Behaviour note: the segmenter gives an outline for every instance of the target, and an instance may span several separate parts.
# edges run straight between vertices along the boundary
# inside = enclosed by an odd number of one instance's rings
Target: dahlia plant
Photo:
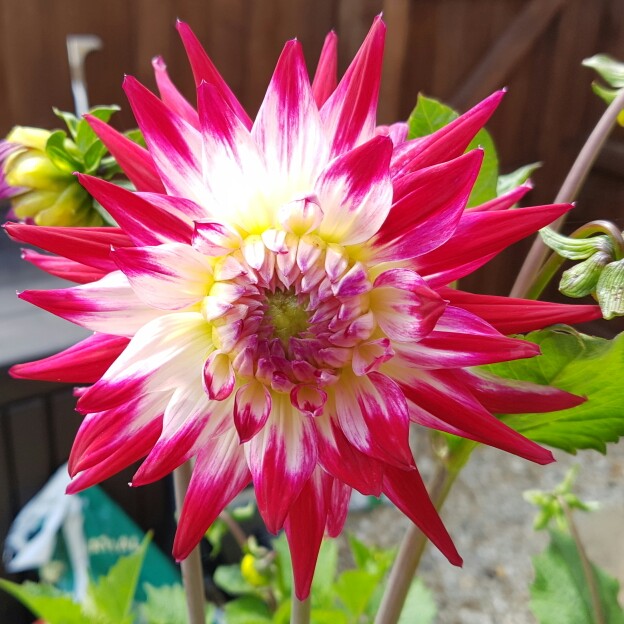
[[[572,208],[569,203],[518,208],[517,203],[530,188],[526,183],[482,204],[466,207],[483,159],[483,149],[465,150],[505,96],[498,91],[432,135],[408,140],[406,124],[375,125],[386,26],[379,17],[340,82],[336,78],[336,37],[329,35],[311,83],[298,41],[286,43],[255,120],[248,116],[186,24],[177,24],[197,84],[197,110],[175,89],[160,58],[154,62],[160,98],[129,76],[123,85],[147,147],[141,147],[93,115],[86,118],[134,186],[132,191],[90,174],[78,174],[79,183],[112,215],[117,227],[67,228],[10,223],[5,227],[13,240],[36,245],[55,256],[28,252],[27,260],[78,285],[57,291],[22,291],[22,299],[93,331],[93,335],[56,356],[12,367],[14,377],[82,383],[76,408],[85,415],[70,456],[71,493],[98,483],[144,457],[130,485],[137,486],[156,481],[192,460],[192,476],[179,518],[173,556],[182,561],[190,554],[223,509],[248,483],[253,483],[259,511],[270,533],[285,530],[292,556],[296,598],[303,602],[308,595],[323,534],[338,536],[344,524],[352,490],[375,496],[386,495],[456,566],[462,561],[425,489],[408,442],[410,422],[496,447],[543,465],[553,460],[551,453],[492,415],[547,412],[578,406],[584,399],[554,387],[504,378],[474,367],[536,356],[540,349],[530,341],[508,336],[559,322],[579,322],[600,317],[598,306],[558,304],[472,294],[454,288],[455,281],[475,271],[509,245],[549,224]]]

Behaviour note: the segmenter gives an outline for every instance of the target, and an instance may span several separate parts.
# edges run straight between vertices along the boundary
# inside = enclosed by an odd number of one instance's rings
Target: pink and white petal
[[[373,258],[377,262],[403,260],[420,256],[438,247],[448,241],[456,231],[482,163],[483,150],[473,150],[467,154],[445,163],[420,170],[401,179],[401,185],[395,185],[393,203],[387,218],[373,240]]]
[[[370,294],[370,308],[379,326],[390,339],[401,342],[420,340],[432,332],[448,303],[435,291],[430,288],[425,281],[414,271],[399,268],[386,271],[375,280],[374,287]]]
[[[79,400],[77,406],[80,412],[99,411],[117,406],[135,395],[156,391],[165,391],[188,386],[190,378],[196,378],[201,389],[201,373],[204,361],[212,349],[210,330],[201,314],[193,312],[181,312],[159,316],[148,323],[138,331],[124,351],[98,382],[86,390]]]
[[[168,74],[166,64],[164,60],[161,56],[157,56],[152,59],[152,64],[159,93],[163,102],[174,112],[195,128],[199,130],[199,119],[196,111],[172,82]]]
[[[539,347],[526,341],[506,337],[480,318],[460,308],[448,306],[441,317],[435,329],[418,343],[393,343],[396,356],[402,359],[407,365],[430,369],[449,368],[461,368],[535,356],[539,354]]]
[[[227,103],[246,128],[250,129],[253,125],[251,120],[225,81],[221,76],[203,48],[196,36],[187,24],[178,20],[176,27],[181,38],[190,62],[196,86],[200,86],[202,82],[215,86],[222,100]]]
[[[392,358],[394,354],[389,338],[383,338],[359,344],[353,350],[352,368],[355,374],[359,376],[365,375],[370,372],[377,371],[382,364]]]
[[[266,173],[262,158],[255,143],[246,127],[227,104],[222,100],[216,88],[210,84],[204,83],[198,86],[198,109],[200,121],[202,141],[203,182],[208,197],[206,201],[214,220],[223,223],[233,223],[249,231],[257,231],[272,226],[272,207],[267,205],[261,194],[266,182]]]
[[[383,489],[384,493],[429,539],[453,565],[461,566],[463,562],[430,499],[419,473],[415,466],[409,470],[403,470],[393,467],[389,467],[385,470]]]
[[[377,496],[381,495],[383,468],[381,462],[362,453],[347,440],[337,421],[335,406],[333,402],[333,397],[329,397],[330,404],[326,412],[314,421],[318,437],[319,455],[319,462],[322,467],[337,480],[345,483],[363,494]]]
[[[125,348],[129,342],[128,338],[103,334],[94,334],[71,347],[59,353],[37,361],[14,365],[9,371],[10,375],[15,378],[74,383],[94,383],[103,375]]]
[[[208,293],[212,280],[212,270],[206,258],[189,245],[174,243],[168,243],[152,247],[122,248],[113,250],[113,258],[128,280],[136,295],[148,305],[163,310],[176,310],[188,307],[202,300]]]
[[[409,418],[405,397],[397,384],[390,378],[380,373],[374,372],[360,378],[354,374],[343,372],[338,383],[331,387],[335,402],[336,413],[341,430],[351,444],[364,454],[389,464],[406,467],[413,464],[413,458],[409,445]]]
[[[396,122],[390,125],[380,125],[376,127],[375,132],[376,134],[390,137],[395,148],[406,141],[409,131],[409,125],[405,122]]]
[[[78,174],[79,181],[87,190],[90,194],[102,204],[136,245],[153,245],[165,242],[181,242],[190,243],[193,229],[191,220],[180,214],[176,214],[148,201],[139,195],[113,183],[95,177],[82,174]]]
[[[439,290],[440,294],[453,305],[463,308],[484,319],[503,334],[524,333],[559,323],[575,324],[598,319],[602,316],[599,306],[593,305],[574,305],[489,295],[474,294],[445,287]]]
[[[156,168],[152,157],[149,151],[122,134],[103,121],[92,115],[86,114],[85,118],[103,143],[120,166],[128,178],[134,185],[138,191],[163,193],[165,189]]]
[[[238,437],[233,429],[221,437],[208,440],[198,455],[180,516],[173,547],[173,555],[177,561],[185,559],[204,536],[206,532],[221,512],[250,481],[250,475],[242,449],[238,442]]]
[[[316,385],[312,384],[297,384],[292,389],[290,393],[290,398],[292,405],[304,414],[310,417],[317,417],[322,413],[327,399],[327,393],[322,389]]]
[[[158,193],[136,192],[138,196],[162,211],[170,213],[181,221],[192,223],[197,220],[205,219],[211,216],[204,206],[201,206],[190,199]]]
[[[482,406],[464,386],[454,378],[451,371],[420,371],[418,375],[406,373],[404,380],[400,385],[407,399],[411,401],[410,416],[415,422],[443,430],[514,454],[537,463],[544,464],[554,461],[551,453],[518,433],[496,418]]]
[[[201,161],[201,135],[196,129],[165,106],[163,102],[131,76],[126,76],[123,86],[138,124],[142,132],[156,168],[167,192],[175,196],[185,197],[201,205],[205,203],[206,195],[203,180]]]
[[[234,415],[234,421],[241,443],[246,442],[253,438],[264,426],[271,412],[272,401],[270,392],[265,385],[255,380],[252,380],[238,389],[235,396]]]
[[[323,209],[323,218],[318,232],[327,242],[350,245],[366,241],[376,234],[386,219],[392,203],[392,186],[388,171],[388,166],[392,150],[392,141],[386,137],[376,137],[362,145],[340,156],[331,162],[320,176],[316,188],[316,194]]]
[[[321,469],[317,467],[303,487],[300,494],[291,506],[285,522],[285,531],[291,552],[295,594],[299,600],[305,600],[309,595],[318,555],[326,526],[329,502],[331,494],[332,478]]]
[[[231,416],[233,408],[233,401],[213,402],[206,396],[200,380],[195,376],[184,385],[176,389],[171,397],[164,412],[162,432],[149,454],[132,479],[132,486],[149,484],[163,478],[199,452],[213,438],[219,438],[231,428]]]
[[[442,286],[467,275],[483,265],[490,259],[510,245],[535,232],[567,212],[573,207],[569,203],[552,205],[520,208],[512,210],[476,212],[465,212],[451,240],[414,261],[415,267],[427,280],[432,287]]]
[[[204,388],[209,399],[217,401],[221,401],[229,397],[232,393],[236,380],[234,370],[228,354],[215,350],[209,356],[205,363],[203,372]]]
[[[244,445],[246,457],[253,479],[259,511],[269,532],[276,533],[281,529],[293,502],[297,498],[317,463],[317,442],[313,421],[299,414],[291,405],[288,396],[273,393],[271,413],[264,427],[248,442]]]
[[[452,122],[430,135],[403,143],[394,153],[391,166],[392,177],[395,179],[414,171],[456,158],[464,152],[476,134],[485,124],[498,106],[504,95],[505,91],[497,91]]]
[[[330,497],[328,513],[326,530],[329,537],[338,537],[341,533],[347,518],[352,490],[349,486],[337,479],[333,479]]]
[[[315,101],[319,108],[326,102],[337,86],[338,54],[338,38],[335,32],[331,31],[326,35],[312,83],[312,90]]]
[[[251,133],[260,151],[265,156],[269,177],[270,194],[282,199],[281,203],[294,197],[309,194],[322,168],[327,162],[329,155],[329,147],[312,93],[301,45],[297,40],[287,42],[279,59],[267,91],[253,126]]]
[[[143,325],[162,315],[162,311],[151,308],[136,296],[127,279],[119,270],[108,274],[100,280],[75,287],[50,291],[44,290],[23,291],[18,297],[67,320],[93,331],[128,337],[134,335]]]
[[[382,66],[386,27],[379,15],[375,20],[365,40],[337,87],[321,108],[321,116],[331,143],[331,156],[335,157],[348,151],[368,140],[374,135]]]
[[[88,266],[108,272],[117,270],[116,266],[110,255],[111,247],[131,247],[133,243],[121,229],[112,227],[92,228],[64,227],[52,227],[29,225],[14,223],[6,223],[4,227],[8,235],[15,241],[33,245]]]
[[[30,249],[22,249],[21,258],[42,270],[52,275],[71,281],[78,283],[89,283],[101,279],[106,273],[106,271],[85,265],[81,263],[54,255],[42,254]]]

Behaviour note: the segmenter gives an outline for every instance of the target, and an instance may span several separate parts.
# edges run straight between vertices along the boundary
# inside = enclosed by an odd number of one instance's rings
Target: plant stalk
[[[309,597],[302,601],[299,600],[296,596],[293,588],[291,615],[291,624],[309,624],[310,620],[311,605]]]
[[[189,624],[205,624],[205,598],[204,583],[199,544],[193,550],[186,559],[180,563],[189,619]],[[175,470],[173,474],[176,512],[179,517],[192,474],[192,464],[187,462]]]
[[[412,524],[406,531],[390,573],[384,594],[374,624],[397,624],[408,593],[428,541],[427,537],[417,526]],[[468,460],[472,451],[476,447],[476,443],[464,440],[459,442],[451,460],[439,464],[429,489],[429,495],[436,509],[440,511],[451,489],[461,470]]]
[[[567,503],[564,499],[559,497],[559,500],[565,515],[569,530],[577,548],[581,562],[584,577],[585,577],[590,595],[591,604],[595,620],[595,624],[606,624],[606,622],[596,578],[575,523],[573,519],[573,515]]]
[[[619,112],[624,109],[624,89],[622,89],[605,111],[580,151],[573,165],[565,179],[555,199],[555,203],[567,203],[575,200],[603,145],[615,125]],[[542,266],[549,250],[538,234],[524,261],[510,294],[511,297],[526,297],[530,289],[535,275]],[[548,226],[556,231],[560,229],[565,221],[565,214]]]

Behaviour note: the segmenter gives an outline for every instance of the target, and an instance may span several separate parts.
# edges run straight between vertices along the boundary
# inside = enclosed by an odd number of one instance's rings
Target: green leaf
[[[607,442],[616,442],[624,433],[624,395],[622,391],[621,372],[624,366],[624,332],[611,340],[585,335],[565,326],[555,327],[530,333],[524,338],[539,345],[543,354],[537,357],[486,366],[485,370],[505,378],[529,381],[544,385],[551,385],[588,398],[585,403],[570,409],[540,414],[507,415],[503,417],[507,424],[530,439],[574,454],[579,449],[595,449],[605,454]]]
[[[316,609],[312,608],[311,613],[311,624],[349,624],[349,618],[345,612],[335,609]]]
[[[380,579],[379,575],[375,574],[371,574],[362,570],[347,570],[340,575],[335,585],[336,594],[345,606],[356,618],[365,612],[369,602],[378,586]]]
[[[412,583],[408,592],[398,624],[432,624],[437,614],[437,607],[431,591],[426,587],[420,579],[416,578]]]
[[[599,54],[584,60],[582,64],[593,69],[611,86],[617,88],[624,87],[624,63],[620,62],[605,54]]]
[[[577,547],[571,537],[558,531],[550,531],[551,542],[543,553],[534,557],[535,579],[531,587],[531,598],[530,607],[540,624],[595,624],[590,596]],[[592,564],[605,619],[610,624],[624,624],[624,613],[617,601],[619,582]]]
[[[64,121],[73,139],[75,140],[77,127],[79,120],[74,114],[53,107],[53,111],[55,115]]]
[[[283,533],[272,541],[272,545],[276,555],[276,564],[278,572],[278,581],[279,587],[286,598],[292,594],[292,562],[288,545],[285,534]]]
[[[362,570],[367,568],[368,563],[373,560],[373,553],[371,548],[352,534],[348,534],[348,540],[352,555],[357,568]]]
[[[100,162],[107,151],[107,149],[101,141],[97,140],[91,144],[91,145],[85,152],[83,156],[84,161],[85,173],[93,173],[98,169]]]
[[[44,619],[47,624],[88,624],[93,621],[83,615],[81,606],[73,601],[70,596],[51,586],[32,582],[26,582],[20,585],[0,578],[0,587],[13,596],[39,618]]]
[[[231,595],[237,596],[244,595],[253,595],[258,592],[251,584],[246,581],[242,575],[239,564],[226,565],[219,566],[214,573],[214,581],[216,585]]]
[[[224,521],[219,518],[218,517],[208,529],[205,536],[211,546],[210,557],[213,559],[217,557],[221,551],[223,538],[227,535],[229,530]]]
[[[468,202],[468,206],[474,206],[485,202],[497,196],[498,164],[498,159],[495,147],[491,137],[486,130],[482,128],[468,147],[467,151],[480,147],[484,148],[484,160]],[[428,135],[447,125],[459,116],[453,109],[434,99],[419,94],[415,108],[408,119],[408,138],[412,139]]]
[[[51,134],[46,143],[46,153],[48,157],[59,170],[69,174],[78,171],[82,172],[84,168],[82,163],[73,155],[68,152],[68,142],[66,133],[59,129]]]
[[[325,538],[322,542],[316,566],[312,584],[312,596],[314,603],[319,605],[323,603],[325,598],[328,597],[332,590],[336,574],[338,561],[338,549],[337,542],[333,539],[329,538]]]
[[[258,597],[252,596],[245,596],[231,601],[225,604],[224,608],[225,620],[225,624],[267,624],[272,622],[271,612],[265,602]]]
[[[519,168],[509,174],[499,175],[497,183],[497,195],[500,196],[512,190],[518,186],[525,183],[531,176],[534,172],[542,166],[542,162],[535,162]]]
[[[82,119],[77,124],[75,141],[80,152],[85,153],[95,142],[99,142],[99,139],[86,120]],[[89,112],[91,115],[107,123],[113,114],[120,110],[119,106],[112,105],[110,106],[101,106],[92,108]]]
[[[143,586],[147,598],[146,602],[142,603],[139,610],[142,624],[188,624],[188,614],[185,590],[181,584],[156,587],[146,582]],[[212,624],[216,609],[214,605],[207,603],[205,609],[205,624]]]
[[[92,615],[94,620],[101,619],[117,624],[133,623],[130,613],[140,573],[151,537],[151,533],[148,533],[137,550],[131,554],[120,558],[110,569],[106,575],[101,577],[96,583],[90,582],[85,601],[85,611]]]

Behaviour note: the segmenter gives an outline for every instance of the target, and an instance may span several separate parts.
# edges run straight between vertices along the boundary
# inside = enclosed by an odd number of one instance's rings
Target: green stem
[[[567,503],[562,497],[558,497],[566,518],[570,533],[575,543],[580,558],[584,576],[588,587],[593,612],[595,620],[595,624],[606,624],[606,622],[599,591],[594,572],[586,552],[576,525],[573,519],[573,515],[570,508]]]
[[[624,109],[624,88],[606,110],[579,153],[562,186],[555,199],[555,203],[567,203],[575,200],[605,141],[616,123],[619,112]],[[525,260],[511,291],[510,296],[515,297],[525,297],[530,288],[536,274],[542,265],[548,253],[548,249],[538,234]],[[564,215],[549,226],[557,232],[565,221],[566,216]]]
[[[180,563],[189,619],[189,624],[205,624],[205,598],[203,574],[199,545]],[[176,509],[178,517],[181,511],[192,473],[191,462],[187,462],[173,472]]]
[[[397,624],[413,579],[419,565],[428,541],[424,533],[414,525],[410,525],[403,539],[389,576],[383,598],[375,620],[375,624]],[[460,440],[447,459],[442,461],[438,466],[429,489],[429,495],[437,510],[440,511],[455,481],[477,444],[467,440]]]
[[[300,601],[296,596],[293,588],[291,615],[291,624],[309,624],[310,620],[310,610],[311,612],[310,598]]]

